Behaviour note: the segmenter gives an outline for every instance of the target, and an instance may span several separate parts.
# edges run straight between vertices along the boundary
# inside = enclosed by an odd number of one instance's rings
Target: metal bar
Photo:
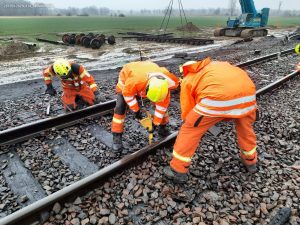
[[[77,124],[81,120],[85,118],[90,117],[97,115],[102,115],[102,113],[106,113],[114,108],[116,104],[116,100],[112,100],[107,102],[91,106],[86,108],[61,115],[57,116],[53,118],[49,118],[33,122],[34,123],[25,124],[18,127],[8,129],[0,132],[0,146],[16,143],[20,141],[25,140],[43,131],[59,126],[66,124],[74,124],[75,120]]]
[[[49,40],[46,39],[36,38],[37,41],[49,43],[57,45],[69,45],[67,44],[62,42]]]
[[[240,67],[244,67],[252,65],[262,61],[274,58],[278,58],[276,57],[280,56],[293,53],[296,50],[292,49],[289,49],[281,52],[275,53],[268,55],[258,58],[251,60],[241,63],[237,64],[236,66]]]
[[[165,146],[168,146],[174,142],[178,132],[175,132],[162,140],[151,145],[147,146],[136,152],[127,156],[116,162],[87,177],[77,182],[38,201],[7,216],[0,220],[0,225],[7,225],[20,224],[20,221],[26,221],[26,218],[29,218],[46,208],[61,200],[66,198],[82,190],[86,190],[89,186],[94,184],[100,181],[102,182],[108,179],[113,175],[120,171],[129,166],[135,166],[136,162],[140,163],[144,162],[140,159],[152,153],[156,150]]]
[[[298,71],[297,71],[295,71],[290,74],[270,84],[260,89],[256,92],[256,96],[258,96],[258,97],[262,95],[275,89],[287,81],[300,74],[299,73]]]

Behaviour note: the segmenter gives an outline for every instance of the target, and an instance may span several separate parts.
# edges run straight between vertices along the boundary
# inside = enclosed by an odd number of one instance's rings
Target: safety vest
[[[82,85],[86,84],[87,85],[91,88],[93,92],[97,90],[97,85],[92,75],[87,72],[82,65],[70,62],[72,71],[73,73],[73,78],[64,79],[60,79],[63,88],[79,90],[81,86]],[[43,74],[44,80],[46,84],[51,84],[52,82],[52,78],[53,76],[57,76],[53,70],[53,66],[49,66],[48,68],[44,69]]]
[[[146,89],[149,79],[153,77],[162,77],[168,81],[169,90],[177,89],[179,82],[178,78],[175,75],[171,73],[164,67],[160,67],[156,64],[152,62],[148,61],[139,61],[137,62],[132,62],[125,65],[120,72],[118,82],[116,87],[116,91],[122,93],[126,102],[132,111],[136,112],[139,110],[139,106],[135,96],[139,96],[143,98],[147,97],[146,96]],[[163,102],[159,102],[155,104],[155,110],[154,117],[153,121],[156,125],[160,123],[165,115],[170,102],[170,92]]]
[[[256,110],[256,89],[254,84],[245,71],[226,62],[212,62],[210,58],[207,58],[202,61],[189,65],[183,67],[184,75],[181,85],[181,94],[180,94],[182,117],[184,120],[188,113],[192,110],[201,115],[215,117],[236,118],[240,118],[245,116]]]

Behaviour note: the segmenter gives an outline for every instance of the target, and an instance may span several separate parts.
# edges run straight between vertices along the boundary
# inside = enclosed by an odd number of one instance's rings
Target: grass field
[[[91,31],[108,34],[115,34],[120,31],[146,31],[157,30],[160,26],[163,17],[83,17],[11,17],[13,18],[5,17],[0,17],[0,36],[20,35],[25,36],[33,36],[40,35],[51,36],[58,33],[69,32],[84,32]],[[204,16],[200,17],[190,17],[187,19],[199,27],[216,26],[224,26],[228,17],[213,16]],[[269,25],[284,27],[300,25],[300,17],[290,17],[286,18],[282,17],[270,17]],[[180,17],[172,17],[169,24],[170,32],[180,25]]]

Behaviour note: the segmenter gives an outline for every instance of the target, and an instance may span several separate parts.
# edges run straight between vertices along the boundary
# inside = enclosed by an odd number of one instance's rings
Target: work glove
[[[98,90],[94,92],[95,97],[94,102],[96,104],[97,104],[103,101],[103,100],[100,95],[100,93]]]
[[[52,96],[56,95],[57,92],[56,91],[53,87],[52,84],[47,84],[47,88],[45,92],[45,94],[48,94]]]
[[[135,111],[135,118],[139,120],[143,119],[143,116],[141,111],[139,109],[136,113]]]
[[[152,121],[152,132],[154,132],[157,128],[158,126],[159,128],[159,125],[155,125]]]

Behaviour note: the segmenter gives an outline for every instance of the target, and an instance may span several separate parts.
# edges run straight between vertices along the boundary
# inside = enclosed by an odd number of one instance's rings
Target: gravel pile
[[[171,183],[162,176],[163,167],[168,164],[172,148],[163,149],[143,163],[111,179],[103,186],[89,193],[85,196],[77,198],[74,203],[68,203],[61,206],[56,205],[49,220],[43,225],[66,224],[176,224],[211,224],[216,225],[239,224],[267,224],[281,207],[291,207],[292,213],[289,224],[295,225],[300,223],[299,206],[300,190],[299,186],[300,180],[299,162],[300,164],[299,145],[299,108],[296,103],[300,101],[299,90],[300,90],[299,77],[277,91],[260,99],[259,103],[263,109],[260,121],[255,124],[255,129],[258,137],[259,163],[259,172],[254,175],[249,175],[239,161],[238,150],[235,140],[234,130],[231,123],[224,123],[222,127],[223,133],[217,139],[207,134],[203,139],[202,143],[193,160],[193,165],[190,171],[189,180],[185,185],[178,186]]]

